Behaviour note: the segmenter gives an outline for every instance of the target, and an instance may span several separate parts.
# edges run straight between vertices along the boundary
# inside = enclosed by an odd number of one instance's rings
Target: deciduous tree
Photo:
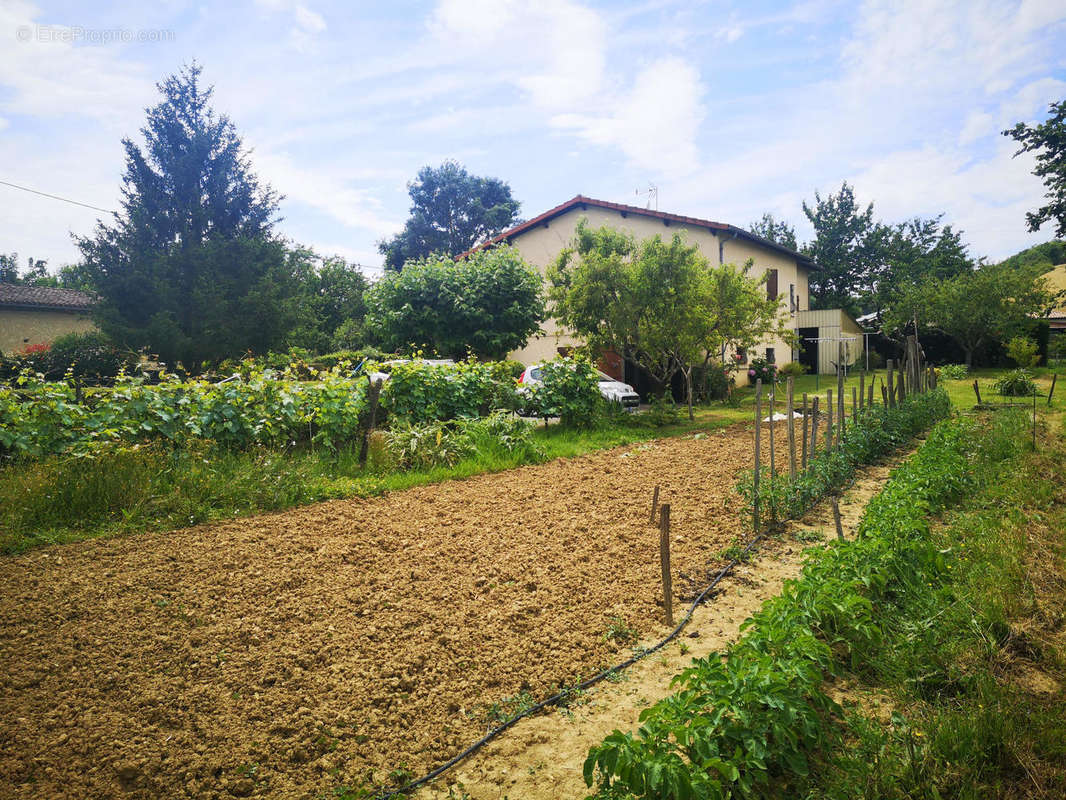
[[[520,204],[513,199],[509,185],[500,179],[473,175],[457,162],[447,161],[439,167],[424,166],[408,187],[412,203],[409,218],[401,232],[378,244],[379,250],[385,257],[385,268],[399,271],[408,261],[427,258],[432,255],[457,256],[509,228],[516,222]]]
[[[1029,231],[1038,231],[1048,220],[1056,224],[1056,236],[1066,237],[1066,100],[1049,104],[1049,118],[1041,124],[1030,125],[1020,122],[1010,129],[1003,131],[1003,135],[1010,137],[1022,146],[1015,155],[1023,153],[1035,153],[1036,166],[1033,173],[1043,179],[1047,191],[1045,196],[1047,204],[1034,211],[1027,213],[1026,218]]]

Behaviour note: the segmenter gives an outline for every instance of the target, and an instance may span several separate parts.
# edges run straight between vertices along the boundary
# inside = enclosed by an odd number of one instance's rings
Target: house
[[[544,275],[546,269],[573,240],[578,222],[585,217],[592,227],[608,226],[631,234],[638,239],[683,232],[688,243],[695,244],[712,264],[731,263],[741,265],[752,259],[754,277],[768,272],[767,292],[783,297],[782,312],[790,317],[790,328],[797,329],[801,321],[808,333],[813,326],[820,336],[840,338],[843,311],[833,312],[836,317],[805,317],[809,308],[808,275],[818,267],[809,257],[738,227],[718,222],[578,196],[506,231],[480,246],[487,247],[502,243],[510,244]],[[543,335],[535,337],[507,357],[527,364],[547,360],[582,343],[555,320],[548,320]],[[778,364],[799,359],[800,355],[779,338],[773,338],[748,351],[744,358],[764,357]],[[626,366],[617,354],[607,353],[601,358],[600,368],[617,379],[626,379]],[[831,359],[815,358],[820,371],[834,372],[835,351]],[[854,363],[861,348],[861,332],[859,346],[849,350],[849,363]],[[742,372],[738,379],[743,382],[747,379]],[[828,347],[822,346],[821,351],[828,354]]]
[[[57,338],[68,333],[81,333],[96,329],[88,315],[95,298],[89,293],[74,290],[5,283],[0,283],[0,353],[8,355],[23,351],[31,345],[49,344]]]
[[[1050,331],[1058,336],[1066,332],[1066,299],[1060,299],[1056,307],[1050,311],[1047,317]],[[1066,265],[1058,265],[1043,276],[1051,292],[1066,292]]]

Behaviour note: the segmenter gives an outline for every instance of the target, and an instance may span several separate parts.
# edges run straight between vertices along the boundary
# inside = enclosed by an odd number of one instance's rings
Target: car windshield
[[[596,370],[599,382],[614,382],[617,380],[611,377],[599,370]]]
[[[530,378],[535,381],[540,381],[542,376],[542,370],[539,368],[535,368],[530,371]]]

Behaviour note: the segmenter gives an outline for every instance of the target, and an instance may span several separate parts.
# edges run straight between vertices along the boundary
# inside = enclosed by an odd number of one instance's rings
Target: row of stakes
[[[789,448],[789,476],[794,480],[798,464],[804,470],[816,453],[820,419],[819,396],[814,397],[808,414],[808,395],[803,393],[801,416],[803,420],[801,453],[797,458],[794,419],[794,380],[789,376],[787,384],[787,424]],[[937,378],[933,368],[920,365],[920,356],[909,363],[887,361],[887,383],[881,379],[882,402],[889,407],[902,402],[907,393],[923,392],[936,387]],[[671,567],[670,536],[671,507],[669,503],[659,504],[661,487],[656,484],[653,493],[648,523],[654,525],[658,514],[660,541],[660,559],[665,621],[668,626],[674,626]],[[841,372],[838,376],[837,405],[837,428],[833,423],[833,390],[827,390],[826,435],[826,450],[842,442],[846,435],[847,422],[844,399],[844,377]],[[756,381],[755,423],[755,484],[754,523],[756,534],[759,529],[759,493],[761,447],[762,379]],[[860,388],[852,387],[852,424],[857,424],[859,415],[863,410],[874,406],[875,372],[867,387],[866,376],[863,372],[860,376]],[[772,387],[770,394],[770,476],[772,482],[775,472],[774,413],[775,396]],[[837,499],[830,498],[837,538],[844,539],[842,520]],[[776,508],[770,511],[776,517]]]

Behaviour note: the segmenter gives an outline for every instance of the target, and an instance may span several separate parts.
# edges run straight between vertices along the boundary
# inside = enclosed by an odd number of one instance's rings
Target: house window
[[[766,348],[765,357],[767,362],[772,364],[776,363],[775,348]]]
[[[746,348],[739,347],[736,351],[736,360],[738,364],[747,364],[748,358]]]
[[[772,269],[767,271],[768,276],[767,281],[767,300],[775,300],[778,296],[778,270]]]

